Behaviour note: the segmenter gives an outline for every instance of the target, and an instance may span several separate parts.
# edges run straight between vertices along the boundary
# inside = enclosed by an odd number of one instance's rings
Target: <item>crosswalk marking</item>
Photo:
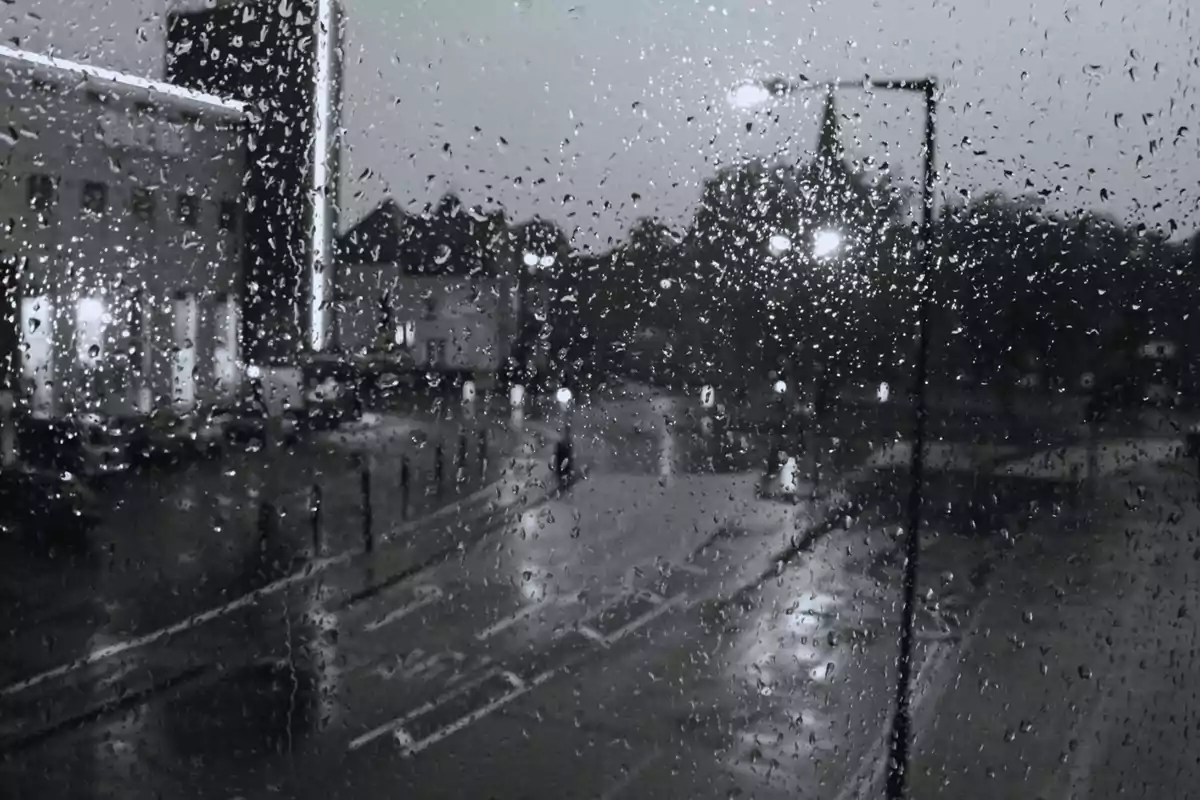
[[[414,592],[418,596],[415,600],[394,609],[378,619],[366,624],[363,629],[367,633],[373,632],[391,623],[401,619],[423,608],[439,601],[444,597],[444,593],[439,587],[430,585],[417,587]]]

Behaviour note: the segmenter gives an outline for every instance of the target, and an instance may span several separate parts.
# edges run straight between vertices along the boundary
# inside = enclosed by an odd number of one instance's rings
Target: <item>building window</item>
[[[191,227],[195,227],[198,216],[198,198],[189,193],[180,193],[177,198],[177,215],[180,222],[185,225]]]
[[[81,201],[82,207],[85,212],[98,216],[105,214],[107,210],[107,186],[101,182],[84,182]]]
[[[138,187],[133,190],[131,203],[131,207],[134,214],[139,220],[148,222],[152,220],[154,215],[154,197],[150,190],[146,188]]]
[[[37,212],[47,212],[52,208],[55,198],[55,181],[51,176],[43,174],[35,174],[28,177],[28,201],[31,209]]]
[[[238,204],[236,200],[221,200],[220,206],[219,227],[221,231],[235,231],[237,227],[239,212]]]

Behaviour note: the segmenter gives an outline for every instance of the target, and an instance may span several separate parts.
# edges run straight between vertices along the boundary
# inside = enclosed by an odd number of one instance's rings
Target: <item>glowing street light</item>
[[[728,93],[727,100],[732,107],[741,110],[751,111],[759,109],[771,103],[774,97],[773,93],[768,87],[757,81],[747,81],[736,86]]]
[[[780,256],[784,253],[791,249],[792,243],[789,237],[781,233],[777,233],[770,236],[768,242],[768,247],[771,254],[776,257]]]
[[[818,259],[827,259],[838,253],[843,246],[843,237],[841,233],[835,230],[823,229],[814,233],[812,247],[813,256]]]
[[[912,723],[911,702],[915,643],[915,616],[917,604],[917,567],[920,545],[925,440],[927,423],[926,392],[929,340],[929,314],[928,281],[920,282],[917,300],[918,341],[914,379],[914,423],[902,584],[903,599],[899,656],[897,660],[896,695],[887,765],[886,796],[889,800],[904,800],[908,795],[907,779]],[[905,79],[865,77],[861,79],[814,82],[803,76],[795,80],[778,76],[737,85],[728,93],[728,101],[735,108],[748,111],[757,110],[787,96],[808,91],[832,92],[836,90],[889,91],[919,95],[923,99],[924,113],[923,161],[920,272],[927,275],[934,268],[933,243],[935,165],[938,83],[934,78]],[[822,251],[832,254],[841,238],[814,238],[814,254],[819,258]]]

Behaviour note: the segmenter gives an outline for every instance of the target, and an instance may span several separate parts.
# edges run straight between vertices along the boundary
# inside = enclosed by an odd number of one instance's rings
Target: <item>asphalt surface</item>
[[[571,425],[586,478],[564,495],[546,497],[528,478],[524,498],[495,503],[458,527],[457,549],[413,571],[397,570],[387,554],[342,564],[200,624],[143,643],[95,631],[87,663],[32,685],[0,688],[0,785],[4,796],[137,797],[878,797],[893,688],[906,475],[893,469],[863,473],[832,503],[760,500],[751,466],[711,469],[711,445],[610,409],[590,420],[581,411]],[[1105,797],[1134,789],[1143,796],[1185,796],[1194,782],[1194,700],[1186,686],[1194,656],[1196,468],[1167,455],[1124,460],[1090,484],[1016,472],[1001,465],[932,474],[925,494],[912,796]],[[554,438],[554,421],[540,424],[545,439]]]

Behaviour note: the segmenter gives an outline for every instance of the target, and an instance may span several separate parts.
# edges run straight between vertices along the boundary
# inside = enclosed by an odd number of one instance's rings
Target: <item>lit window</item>
[[[103,300],[97,297],[85,297],[78,300],[76,311],[76,346],[79,363],[88,368],[96,368],[104,356],[104,335],[108,318]]]

